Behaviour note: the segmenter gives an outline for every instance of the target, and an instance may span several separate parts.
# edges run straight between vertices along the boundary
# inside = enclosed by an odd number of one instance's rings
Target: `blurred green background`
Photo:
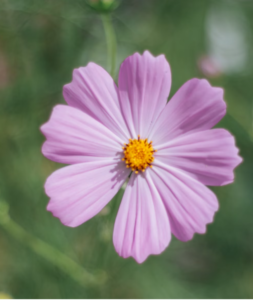
[[[86,5],[85,0],[0,0],[0,199],[8,202],[10,209],[9,213],[13,221],[21,226],[26,232],[56,248],[79,264],[90,273],[105,272],[108,276],[104,284],[92,285],[84,281],[82,285],[31,248],[28,241],[15,238],[0,224],[0,294],[5,293],[14,298],[253,298],[253,117],[253,38],[253,0],[226,0],[123,0],[111,15],[117,38],[117,71],[125,57],[137,51],[142,52],[147,48],[155,55],[164,53],[172,66],[172,95],[187,80],[193,77],[208,78],[212,85],[224,87],[228,113],[218,126],[226,128],[234,134],[244,162],[236,170],[236,181],[228,186],[213,188],[220,201],[220,209],[216,215],[214,223],[209,225],[206,235],[195,235],[192,241],[184,243],[173,238],[169,247],[160,256],[151,256],[143,265],[138,265],[132,258],[125,260],[117,255],[112,244],[112,233],[114,221],[123,191],[118,194],[103,212],[78,228],[66,228],[45,209],[48,199],[43,190],[44,182],[48,175],[61,166],[44,158],[40,152],[44,138],[39,130],[40,125],[47,121],[53,106],[58,103],[64,103],[61,86],[71,81],[73,69],[93,61],[108,69],[105,34],[100,16]]]

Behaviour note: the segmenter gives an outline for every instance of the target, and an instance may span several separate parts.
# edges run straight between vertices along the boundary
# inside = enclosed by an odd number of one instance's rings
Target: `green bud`
[[[111,11],[115,9],[116,9],[119,4],[118,0],[86,0],[87,3],[90,8],[98,12],[102,13],[106,13]]]

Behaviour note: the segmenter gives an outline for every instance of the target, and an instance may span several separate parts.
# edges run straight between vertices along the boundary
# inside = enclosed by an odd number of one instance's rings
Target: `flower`
[[[45,157],[57,162],[71,165],[58,170],[49,177],[45,184],[45,190],[50,199],[47,209],[65,225],[72,227],[80,225],[100,212],[114,196],[126,180],[130,176],[115,222],[113,236],[113,243],[118,254],[125,258],[132,256],[140,264],[151,254],[160,254],[170,243],[171,233],[181,241],[189,241],[195,233],[205,234],[207,224],[213,221],[214,214],[218,209],[218,202],[214,193],[206,185],[219,186],[231,183],[234,179],[233,170],[242,160],[238,155],[234,138],[226,129],[210,129],[222,119],[226,112],[226,105],[223,99],[223,89],[211,86],[206,79],[192,79],[186,82],[167,103],[171,85],[171,74],[170,67],[164,55],[154,57],[146,50],[143,55],[136,53],[126,59],[120,66],[118,86],[104,69],[94,63],[74,70],[72,82],[64,86],[63,95],[68,105],[58,105],[54,108],[49,121],[40,128],[46,139],[41,151]]]
[[[222,74],[221,70],[220,70],[218,65],[213,58],[207,55],[204,55],[199,58],[197,63],[198,63],[199,70],[206,76],[209,77],[214,77],[212,78],[218,77]]]

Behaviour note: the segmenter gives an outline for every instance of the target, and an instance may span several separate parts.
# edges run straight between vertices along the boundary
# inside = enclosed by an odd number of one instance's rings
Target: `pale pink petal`
[[[188,81],[180,88],[168,103],[166,107],[163,111],[158,120],[153,128],[149,138],[151,140],[157,145],[170,140],[182,134],[189,132],[195,132],[212,128],[216,124],[223,118],[226,112],[226,105],[223,99],[223,89],[211,86],[206,79],[199,80],[195,78]]]
[[[171,230],[176,237],[182,241],[186,241],[192,239],[194,233],[198,233],[202,234],[206,232],[206,224],[213,221],[214,214],[218,209],[218,202],[215,194],[204,185],[197,180],[191,177],[182,171],[176,168],[168,166],[160,162],[156,159],[154,163],[153,171],[151,174],[152,179],[166,207],[170,222]]]
[[[206,185],[224,185],[233,182],[234,178],[233,170],[242,160],[240,156],[238,156],[238,150],[235,145],[235,139],[229,132],[224,129],[210,129],[212,130],[207,130],[183,135],[164,144],[157,147],[156,159],[157,159],[171,166],[182,169],[190,175]]]
[[[85,67],[81,67],[73,71],[73,77],[72,82],[64,86],[63,90],[63,94],[66,101],[70,106],[76,107],[100,122],[117,135],[125,138],[125,140],[129,138],[129,133],[121,113],[119,103],[117,92],[117,87],[110,75],[101,67],[94,63],[90,63]]]
[[[169,221],[164,205],[158,193],[154,184],[151,179],[148,170],[145,173],[136,175],[137,174],[132,174],[129,182],[126,188],[116,219],[114,227],[113,240],[115,248],[119,255],[125,258],[132,256],[138,263],[142,263],[150,254],[160,254],[169,244],[171,237]]]
[[[165,107],[170,90],[171,84],[171,74],[170,67],[164,55],[154,57],[146,50],[143,55],[136,53],[124,60],[120,68],[118,87],[121,108],[132,138],[137,138],[138,133],[142,138],[146,138],[151,128],[164,108]]]
[[[103,125],[88,115],[77,109],[66,105],[57,105],[53,110],[50,120],[41,127],[41,130],[47,139],[43,145],[42,150],[42,154],[49,159],[60,163],[71,164],[79,163],[87,161],[93,161],[98,158],[112,157],[117,158],[121,157],[121,148],[124,141],[119,138]]]
[[[59,218],[64,225],[72,227],[75,227],[85,222],[97,214],[115,195],[129,174],[129,170],[125,168],[125,164],[122,162],[115,163],[112,159],[108,159],[101,161],[84,163],[68,166],[58,170],[49,176],[45,184],[45,188],[46,194],[50,197],[50,201],[47,207],[47,210],[52,212],[55,217]]]

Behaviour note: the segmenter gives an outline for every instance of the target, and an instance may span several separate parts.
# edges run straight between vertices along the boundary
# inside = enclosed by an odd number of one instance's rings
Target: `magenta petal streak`
[[[168,103],[153,128],[149,138],[153,140],[154,144],[160,144],[169,141],[178,136],[185,133],[196,132],[212,128],[215,125],[223,118],[226,112],[226,105],[223,99],[223,90],[220,88],[212,87],[207,80],[203,79],[202,80],[194,78],[186,82],[176,93]]]
[[[120,67],[119,78],[119,99],[123,116],[128,126],[132,138],[137,138],[138,134],[143,138],[147,138],[151,128],[166,105],[171,85],[171,74],[170,67],[164,55],[154,57],[146,50],[143,55],[136,53],[125,60]]]
[[[68,104],[81,110],[104,125],[114,133],[125,138],[126,140],[130,137],[125,123],[121,115],[118,97],[118,90],[116,85],[110,75],[101,67],[94,63],[90,63],[85,67],[80,67],[79,69],[75,69],[73,73],[73,78],[72,82],[64,86],[63,93],[65,99]]]
[[[157,147],[158,151],[156,155],[157,160],[161,161],[166,164],[183,170],[204,184],[214,186],[224,185],[233,182],[234,178],[233,170],[242,160],[238,155],[238,150],[235,146],[235,141],[233,136],[227,131],[223,129],[212,129],[183,135]]]
[[[75,108],[64,105],[57,105],[53,111],[49,121],[41,127],[41,130],[47,139],[42,148],[42,152],[47,158],[60,163],[71,164],[80,163],[88,161],[93,161],[98,158],[116,158],[123,157],[120,150],[124,140],[112,133],[109,129],[99,122],[81,111]]]
[[[168,245],[171,238],[169,219],[163,202],[161,197],[149,174],[150,169],[143,174],[139,175],[133,174],[131,177],[122,200],[116,220],[114,228],[113,241],[117,252],[125,258],[131,256],[135,258],[137,262],[141,263],[151,254],[160,254]]]
[[[94,216],[112,199],[126,179],[130,172],[125,167],[122,161],[115,163],[112,159],[103,161],[83,163],[65,167],[53,173],[47,180],[45,184],[45,190],[50,199],[47,209],[53,213],[53,215],[59,218],[63,224],[71,227],[75,227],[85,222]]]
[[[154,172],[152,172],[152,178],[163,201],[168,213],[172,232],[177,238],[183,241],[190,240],[195,232],[202,234],[206,232],[206,223],[212,223],[214,214],[218,209],[219,205],[215,194],[200,182],[194,179],[178,169],[156,161],[154,168]]]

